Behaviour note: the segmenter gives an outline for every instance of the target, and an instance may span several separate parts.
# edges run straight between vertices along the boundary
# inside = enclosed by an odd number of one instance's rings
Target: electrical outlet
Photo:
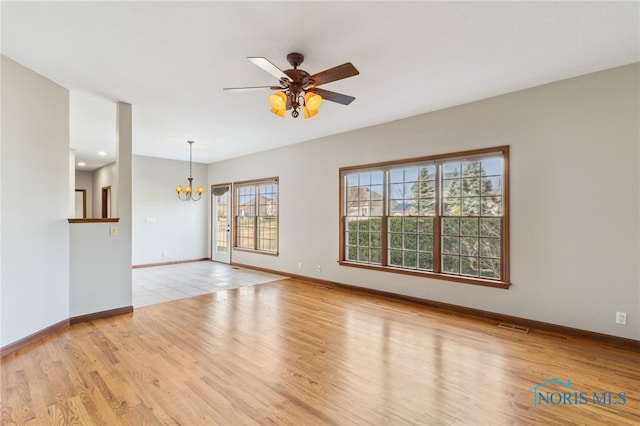
[[[317,265],[317,271],[318,273],[322,272],[322,270],[321,265]]]
[[[163,258],[166,257],[166,253],[167,252],[163,251],[162,250],[161,255]]]
[[[112,237],[114,237],[118,235],[118,230],[117,226],[113,225],[109,227],[109,235]]]
[[[626,325],[626,313],[624,312],[616,312],[616,322],[617,324]]]
[[[303,269],[303,264],[302,262],[298,262],[298,269],[301,270]]]

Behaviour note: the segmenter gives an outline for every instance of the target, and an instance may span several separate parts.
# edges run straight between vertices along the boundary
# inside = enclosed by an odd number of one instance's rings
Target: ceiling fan
[[[261,86],[229,88],[223,90],[238,91],[269,89],[278,91],[270,96],[269,100],[272,106],[271,112],[283,118],[286,110],[293,110],[291,114],[294,118],[298,118],[301,108],[304,118],[308,118],[316,114],[319,106],[323,99],[345,105],[349,105],[356,98],[347,95],[319,88],[317,86],[360,74],[358,70],[349,62],[311,75],[306,71],[298,68],[304,60],[304,56],[299,53],[288,53],[287,60],[293,68],[284,71],[280,69],[264,57],[248,57],[247,59],[278,79],[280,86]]]

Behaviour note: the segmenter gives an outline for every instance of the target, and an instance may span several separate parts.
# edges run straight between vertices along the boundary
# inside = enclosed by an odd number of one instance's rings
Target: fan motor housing
[[[304,55],[299,53],[294,52],[287,54],[287,60],[290,64],[292,67],[296,68],[302,64],[304,60]]]

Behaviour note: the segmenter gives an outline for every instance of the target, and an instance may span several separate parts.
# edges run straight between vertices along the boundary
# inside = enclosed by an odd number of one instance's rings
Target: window
[[[235,226],[235,248],[274,254],[278,254],[278,178],[272,178],[257,181],[243,182],[234,184],[235,192],[236,207]]]
[[[434,277],[450,280],[505,288],[509,287],[508,250],[508,178],[508,147],[494,148],[371,165],[348,167],[340,170],[341,185],[340,264]]]

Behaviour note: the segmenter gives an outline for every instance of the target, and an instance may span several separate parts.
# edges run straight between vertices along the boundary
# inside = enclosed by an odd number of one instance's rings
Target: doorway
[[[111,216],[111,186],[105,186],[107,187],[102,187],[102,218],[110,218]]]
[[[84,189],[75,189],[75,218],[87,218],[87,211],[86,190]]]
[[[212,239],[212,260],[229,264],[231,260],[232,216],[232,207],[230,195],[231,189],[231,184],[220,185],[212,186]]]

